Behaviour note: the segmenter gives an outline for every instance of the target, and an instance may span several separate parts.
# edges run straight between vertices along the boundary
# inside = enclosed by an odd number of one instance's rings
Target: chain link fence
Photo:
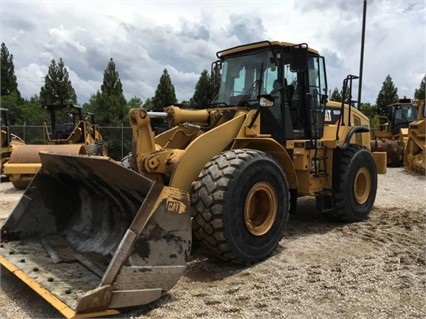
[[[103,140],[107,143],[108,149],[108,155],[115,160],[120,160],[131,151],[132,133],[131,127],[123,125],[119,127],[101,126],[100,130]],[[47,144],[47,141],[43,133],[43,126],[25,125],[12,125],[10,128],[11,132],[24,140],[26,144]],[[51,132],[51,127],[48,128]]]

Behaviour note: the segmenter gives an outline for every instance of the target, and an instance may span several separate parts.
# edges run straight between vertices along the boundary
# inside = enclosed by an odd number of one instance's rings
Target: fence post
[[[24,121],[23,130],[23,136],[22,138],[25,142],[26,140],[26,121]]]
[[[122,122],[121,124],[121,158],[122,160],[124,156],[123,152],[124,154],[124,126]]]

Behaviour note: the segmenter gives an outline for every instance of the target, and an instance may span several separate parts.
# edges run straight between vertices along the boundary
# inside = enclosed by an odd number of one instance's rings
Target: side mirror
[[[275,99],[272,95],[268,94],[266,95],[260,95],[258,96],[259,104],[262,107],[273,107],[275,104],[274,99]]]

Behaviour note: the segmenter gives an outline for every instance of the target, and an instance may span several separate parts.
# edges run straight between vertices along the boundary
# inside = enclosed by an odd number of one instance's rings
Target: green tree
[[[202,109],[208,107],[214,98],[217,93],[215,90],[214,83],[211,79],[208,73],[207,69],[204,69],[201,74],[199,79],[196,85],[194,94],[189,103],[191,108]]]
[[[120,96],[125,100],[124,98],[122,85],[115,63],[111,57],[104,72],[103,83],[101,86],[101,92],[109,96]]]
[[[330,100],[340,102],[342,101],[342,99],[341,95],[339,91],[336,87],[331,95],[331,96]]]
[[[0,65],[1,73],[0,77],[1,83],[0,88],[1,86],[1,97],[13,94],[19,99],[21,98],[20,91],[19,93],[17,80],[14,69],[13,56],[11,53],[10,55],[8,49],[5,44],[6,43],[1,43],[1,50]]]
[[[369,117],[370,120],[376,116],[377,114],[377,108],[369,103],[362,103],[360,106],[360,111],[368,117]]]
[[[336,87],[331,95],[331,96],[330,100],[340,102],[342,102],[343,92],[343,86],[342,89],[339,91]],[[344,95],[345,95],[344,98],[345,103],[348,103],[350,98],[350,94],[349,89],[348,87],[347,89]]]
[[[29,144],[43,144],[47,141],[43,141],[43,130],[39,127],[34,127],[43,125],[43,122],[50,123],[49,113],[44,111],[37,95],[34,96],[29,99],[21,99],[17,105],[16,102],[16,98],[13,93],[12,95],[3,96],[1,106],[9,109],[11,124],[17,126],[13,128],[13,133],[22,138]]]
[[[134,96],[128,101],[127,106],[129,110],[132,108],[138,108],[142,107],[143,103],[142,99],[138,97]]]
[[[1,107],[9,109],[9,115],[11,124],[14,124],[19,121],[21,117],[20,112],[21,114],[20,106],[23,102],[20,93],[18,89],[17,79],[14,71],[13,56],[9,53],[8,49],[4,43],[2,43],[0,53],[0,67],[1,71],[0,78],[1,81],[0,86],[1,90],[0,103]]]
[[[110,59],[104,72],[102,85],[101,86],[97,93],[92,95],[88,103],[84,105],[84,111],[94,112],[95,120],[96,122],[103,126],[121,126],[122,124],[129,125],[128,115],[129,107],[124,96],[122,84],[113,58]],[[103,139],[108,142],[108,155],[115,160],[120,160],[123,155],[123,151],[129,152],[131,140],[122,150],[121,130],[110,130],[106,131],[105,129],[102,133]]]
[[[23,118],[22,116],[21,107],[20,107],[23,102],[22,99],[19,98],[16,93],[10,93],[12,94],[5,95],[0,97],[0,104],[2,108],[5,108],[9,110],[9,116],[11,125],[15,124],[20,123],[21,118]]]
[[[154,105],[153,100],[152,98],[148,98],[142,105],[143,108],[147,110],[154,110]]]
[[[175,89],[173,85],[170,77],[168,73],[167,69],[164,69],[161,77],[160,78],[159,83],[155,92],[155,96],[151,99],[154,105],[153,111],[162,111],[167,106],[175,104],[177,101],[175,93]]]
[[[397,88],[394,85],[392,79],[390,75],[387,75],[387,76],[379,93],[376,100],[377,114],[380,115],[385,116],[386,112],[386,107],[391,104],[397,102],[398,100]]]
[[[344,95],[343,86],[339,94],[341,98],[340,102],[343,99],[344,102],[348,104],[350,103],[350,100],[354,100],[354,97],[350,95],[352,94],[350,93],[354,94],[354,91],[350,92],[350,88],[348,86]]]
[[[426,74],[425,74],[420,84],[419,88],[415,90],[414,94],[414,98],[417,99],[421,100],[425,100],[425,96],[426,78]]]
[[[75,92],[69,79],[69,75],[67,70],[61,57],[58,63],[53,59],[48,69],[48,73],[45,77],[45,85],[41,88],[40,95],[40,100],[42,104],[58,105],[77,104],[77,97]]]
[[[103,81],[100,90],[90,98],[89,103],[84,106],[85,110],[92,112],[95,114],[96,121],[102,125],[108,125],[119,126],[124,122],[128,123],[127,114],[128,116],[128,109],[126,100],[123,93],[122,84],[113,58],[110,59],[104,72]]]
[[[49,126],[50,120],[50,113],[44,110],[43,105],[42,105],[38,96],[34,95],[32,98],[26,99],[22,105],[21,109],[22,113],[22,118],[26,120],[20,124],[26,123],[32,125],[42,125],[46,122]]]

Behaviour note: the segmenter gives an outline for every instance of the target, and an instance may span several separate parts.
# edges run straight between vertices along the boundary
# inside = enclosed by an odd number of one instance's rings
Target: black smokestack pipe
[[[366,14],[367,0],[364,0],[363,5],[363,19],[362,30],[361,45],[360,64],[359,79],[358,98],[358,102],[357,106],[359,110],[361,103],[362,79],[363,71],[363,62],[364,50],[365,30]]]

